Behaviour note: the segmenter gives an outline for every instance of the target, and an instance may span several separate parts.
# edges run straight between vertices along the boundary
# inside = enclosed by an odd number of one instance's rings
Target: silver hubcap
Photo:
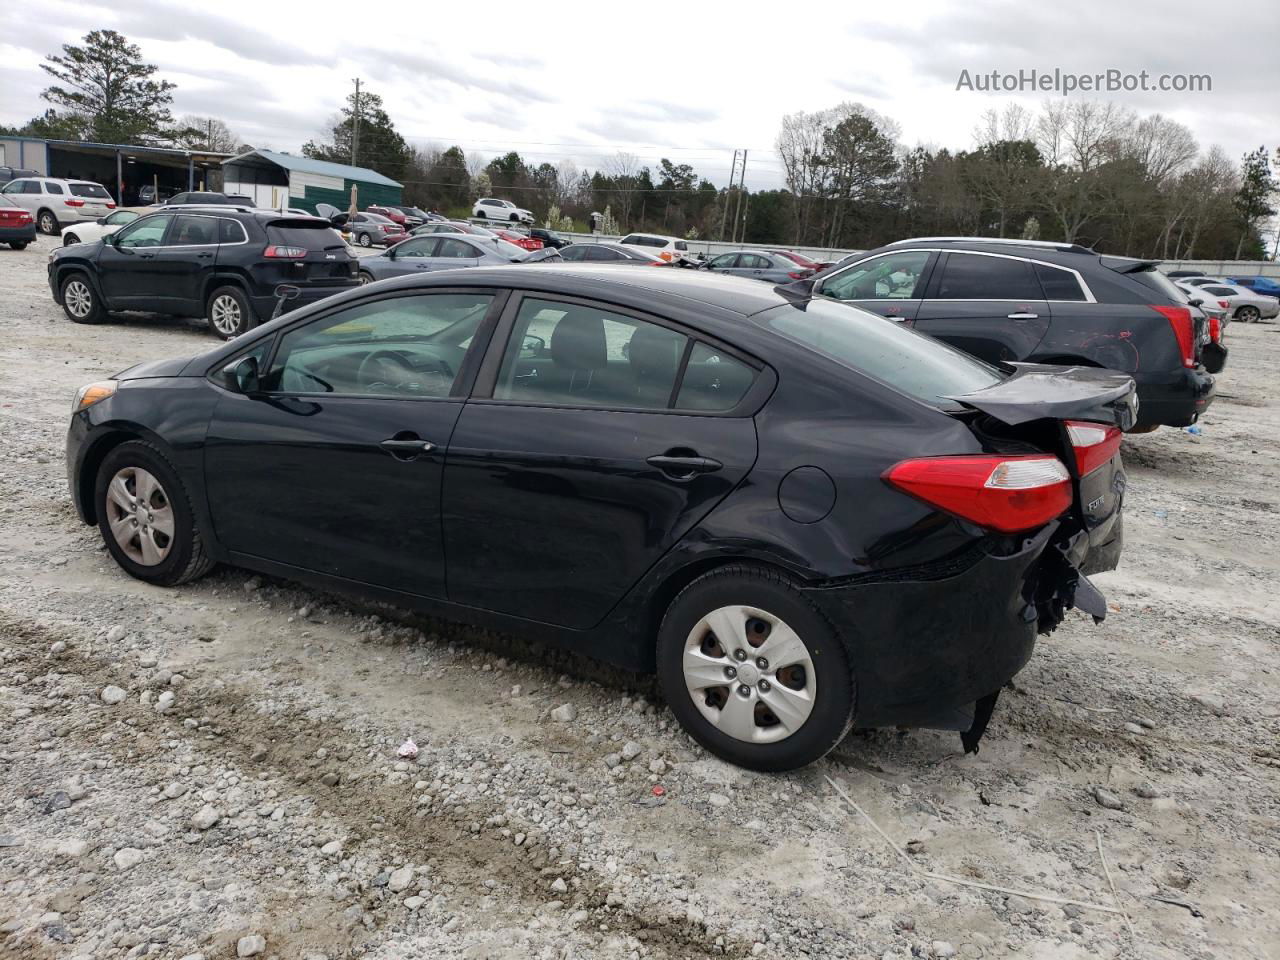
[[[816,698],[816,677],[809,651],[797,634],[783,620],[759,608],[740,606],[721,607],[698,621],[687,637],[682,663],[687,690],[695,706],[705,718],[727,736],[749,743],[775,743],[796,733],[809,718]]]
[[[368,274],[363,273],[358,274],[358,280],[359,284],[364,285],[370,283],[371,279]]]
[[[106,508],[110,528],[118,545],[131,560],[144,566],[156,566],[167,557],[172,547],[175,525],[172,507],[163,487],[151,473],[139,467],[126,467],[117,472],[108,486]]]
[[[371,237],[367,234],[362,234],[359,239],[360,245],[367,247],[371,245]]]
[[[90,312],[92,303],[92,295],[85,283],[78,280],[74,280],[66,285],[64,292],[64,301],[68,311],[76,318],[86,318]]]
[[[40,227],[43,232],[50,234],[53,232],[55,222],[52,216],[48,214],[45,214],[40,217]]]
[[[240,306],[232,296],[223,294],[214,299],[211,305],[210,318],[212,324],[217,331],[225,335],[233,335],[239,331],[242,315]]]
[[[1241,309],[1240,314],[1240,318],[1245,322],[1253,322],[1259,315],[1259,311],[1251,307],[1246,307]]]

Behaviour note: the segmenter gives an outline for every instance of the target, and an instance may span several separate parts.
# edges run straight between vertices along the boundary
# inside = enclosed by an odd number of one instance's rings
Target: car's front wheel
[[[366,248],[371,247],[372,243],[371,235],[367,233],[360,233],[357,238],[357,241],[359,245]]]
[[[67,233],[63,235],[63,246],[69,246],[80,242],[79,238],[73,233]]]
[[[190,581],[206,573],[213,566],[196,525],[188,495],[176,471],[159,449],[143,441],[128,441],[111,450],[99,468],[95,484],[95,503],[99,527],[107,548],[119,565],[131,576],[157,585],[170,586]]]
[[[357,278],[360,285],[365,285],[374,282],[374,277],[369,273],[365,271],[360,271]]]
[[[478,211],[474,211],[474,216],[480,219],[487,219],[487,213],[483,209]]]
[[[207,317],[212,333],[224,340],[230,340],[246,332],[255,325],[254,313],[246,295],[239,287],[225,286],[212,291],[207,306]]]
[[[740,766],[763,771],[785,771],[818,760],[840,742],[851,726],[855,702],[854,680],[847,655],[832,626],[791,579],[769,569],[734,565],[704,574],[682,590],[669,607],[659,632],[657,655],[659,681],[671,709],[688,732],[711,753]]]
[[[104,314],[96,290],[83,273],[72,273],[63,280],[60,290],[63,309],[68,318],[74,323],[87,324],[100,322]]]
[[[1239,308],[1236,313],[1236,318],[1242,322],[1249,323],[1258,321],[1260,317],[1260,311],[1255,307],[1246,305]]]

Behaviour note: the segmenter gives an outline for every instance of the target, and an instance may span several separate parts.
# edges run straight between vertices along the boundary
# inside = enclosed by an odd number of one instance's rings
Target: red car
[[[366,212],[373,213],[386,218],[399,225],[405,227],[407,223],[405,214],[401,211],[395,208],[378,205],[372,205],[366,208]]]
[[[832,265],[830,261],[824,263],[815,261],[801,254],[792,251],[779,249],[770,251],[769,252],[782,256],[790,260],[806,270],[816,272]]]
[[[542,249],[544,245],[542,241],[533,237],[501,229],[496,229],[491,231],[501,239],[524,249],[532,251]]]

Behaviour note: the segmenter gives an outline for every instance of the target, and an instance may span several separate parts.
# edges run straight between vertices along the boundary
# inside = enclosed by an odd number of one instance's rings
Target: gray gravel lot
[[[539,958],[817,957],[1280,958],[1280,408],[1280,325],[1232,325],[1230,362],[1200,436],[1167,429],[1125,441],[1131,483],[1122,569],[1097,578],[1110,603],[1103,626],[1073,613],[1005,693],[979,756],[961,756],[958,736],[926,731],[857,731],[826,761],[785,777],[747,773],[713,760],[682,735],[647,681],[507,639],[400,615],[225,567],[189,587],[163,591],[127,578],[75,516],[66,492],[61,448],[73,390],[143,359],[202,351],[215,343],[201,322],[132,318],[90,327],[71,325],[48,295],[45,238],[21,254],[0,248],[0,666],[0,958],[206,957]],[[902,858],[829,786],[829,777],[905,852]],[[1085,903],[1083,907],[991,891],[939,876]],[[412,762],[395,756],[406,736],[421,748]]]

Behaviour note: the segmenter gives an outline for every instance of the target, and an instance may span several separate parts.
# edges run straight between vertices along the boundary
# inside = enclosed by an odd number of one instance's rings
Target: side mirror
[[[100,225],[105,225],[107,220],[106,216],[97,218],[96,223]]]
[[[223,368],[221,372],[228,388],[242,394],[248,395],[259,392],[260,386],[258,361],[255,356],[247,356],[234,361]]]
[[[522,356],[527,358],[540,356],[546,345],[545,339],[532,335],[527,335],[523,338],[521,352]]]
[[[1204,300],[1200,298],[1194,298],[1188,300],[1189,305],[1196,307],[1200,307],[1204,302]]]

